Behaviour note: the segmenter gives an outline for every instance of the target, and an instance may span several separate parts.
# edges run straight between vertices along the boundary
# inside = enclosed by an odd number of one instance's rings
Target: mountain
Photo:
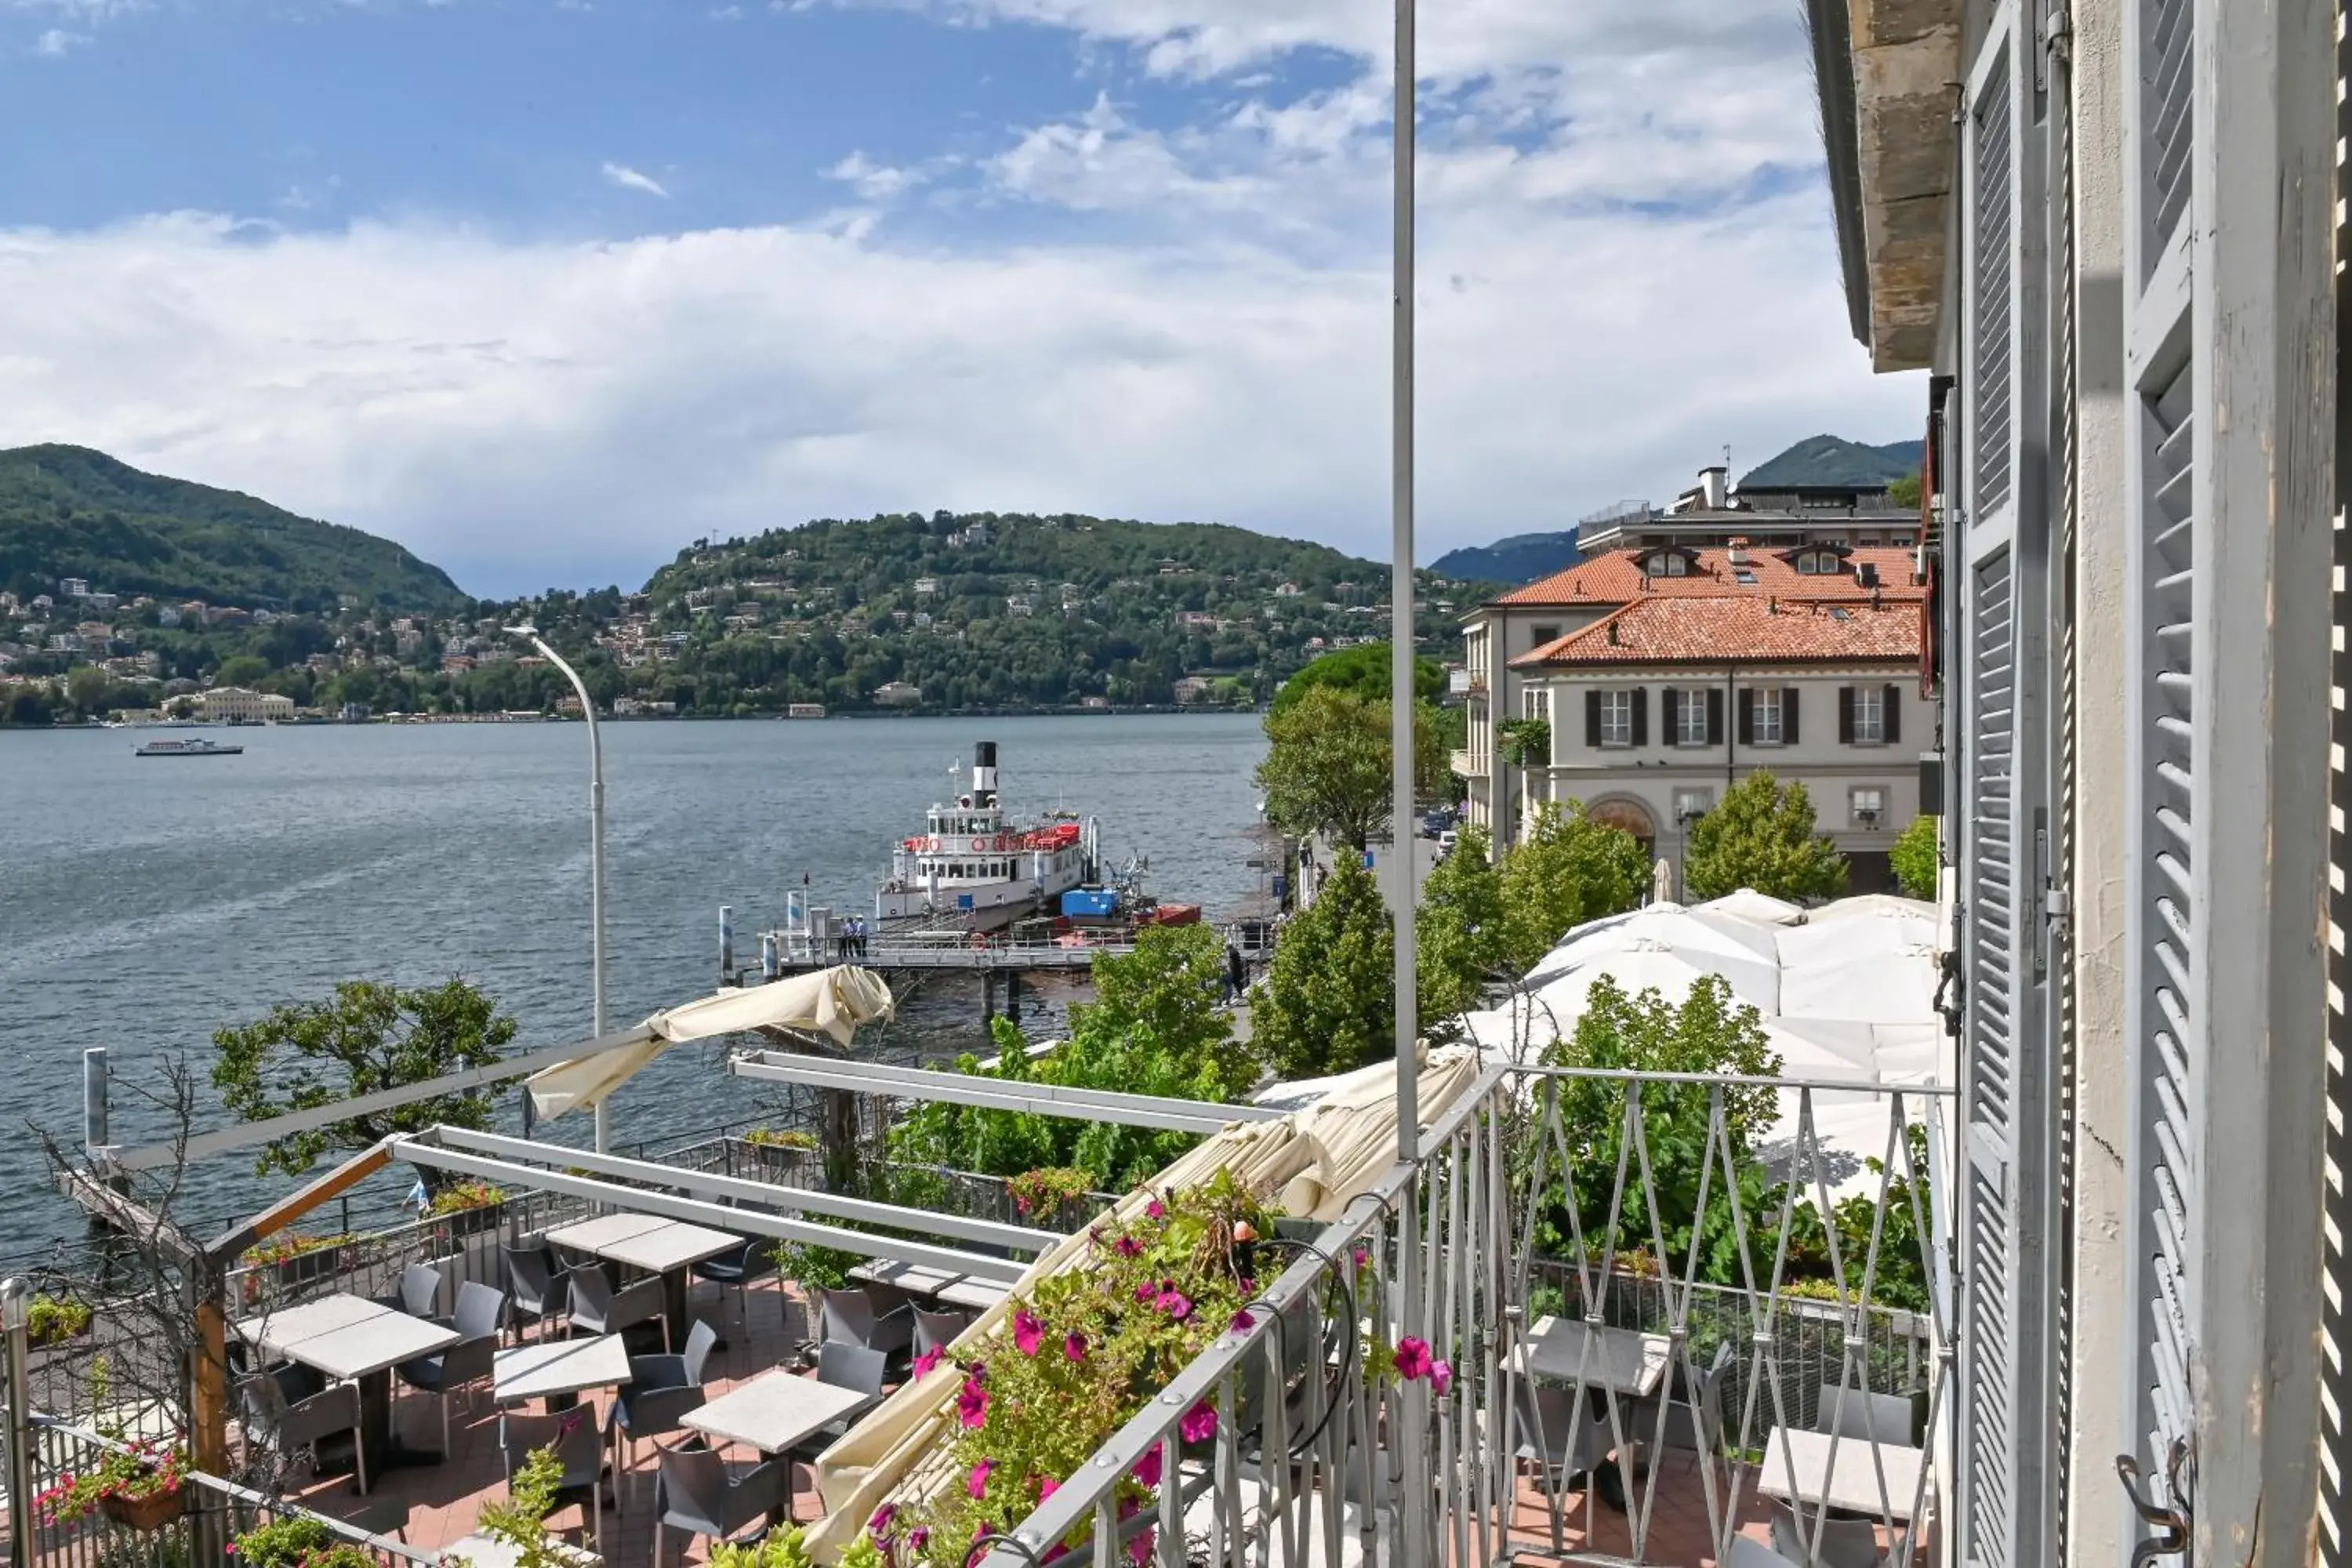
[[[1880,485],[1920,472],[1924,443],[1916,439],[1873,447],[1825,434],[1802,440],[1748,473],[1738,481],[1740,489],[1811,485]]]
[[[1578,531],[1572,528],[1564,531],[1524,534],[1505,539],[1488,546],[1458,548],[1436,559],[1427,570],[1460,581],[1486,581],[1515,585],[1535,581],[1578,563],[1582,558],[1578,547]]]
[[[247,495],[143,472],[97,451],[63,444],[0,450],[0,586],[25,597],[57,592],[61,578],[85,578],[95,592],[298,611],[332,610],[344,594],[369,608],[430,612],[462,607],[469,599],[445,573],[388,541],[352,529],[297,516]]]

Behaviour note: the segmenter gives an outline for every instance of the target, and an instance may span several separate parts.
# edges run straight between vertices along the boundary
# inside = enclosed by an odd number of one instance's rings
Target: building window
[[[1853,743],[1864,745],[1885,744],[1885,690],[1878,688],[1860,687],[1853,690]]]
[[[1540,647],[1559,639],[1562,629],[1557,625],[1536,625],[1531,629],[1531,647]]]
[[[1706,723],[1706,700],[1709,694],[1704,691],[1684,691],[1675,705],[1675,744],[1678,746],[1703,746],[1707,744]]]
[[[1712,790],[1704,788],[1684,788],[1674,791],[1674,814],[1677,824],[1686,826],[1703,816],[1713,808]]]
[[[1541,688],[1528,688],[1522,691],[1523,715],[1527,719],[1549,721],[1550,715],[1549,689]]]
[[[1782,691],[1778,689],[1762,689],[1752,692],[1752,742],[1760,745],[1780,745],[1783,738],[1783,716]]]
[[[1647,574],[1655,577],[1676,577],[1687,575],[1689,568],[1688,558],[1680,553],[1673,551],[1662,551],[1651,556],[1646,564]]]
[[[1601,745],[1611,747],[1631,747],[1633,743],[1633,694],[1626,689],[1600,692],[1600,741]]]
[[[1858,829],[1875,830],[1885,820],[1885,792],[1882,786],[1856,786],[1851,792],[1852,825]]]
[[[1826,553],[1815,552],[1801,554],[1794,563],[1799,574],[1816,575],[1832,574],[1838,570],[1837,557]]]

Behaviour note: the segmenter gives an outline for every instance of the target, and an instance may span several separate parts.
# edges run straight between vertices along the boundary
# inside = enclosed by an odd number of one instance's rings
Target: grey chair
[[[693,1278],[716,1284],[721,1296],[731,1288],[738,1295],[747,1333],[750,1330],[748,1299],[750,1287],[760,1279],[778,1273],[772,1244],[747,1239],[737,1248],[698,1262],[691,1267]],[[787,1309],[780,1292],[780,1315]]]
[[[448,1405],[450,1394],[457,1389],[494,1376],[496,1355],[505,1319],[505,1296],[491,1287],[469,1280],[460,1287],[453,1326],[461,1338],[439,1352],[398,1364],[394,1369],[404,1384],[436,1396],[440,1407],[443,1455],[451,1453]]]
[[[361,1429],[361,1400],[355,1384],[337,1383],[299,1402],[289,1402],[277,1377],[265,1373],[247,1377],[238,1389],[246,1442],[257,1440],[287,1461],[298,1451],[308,1451],[316,1468],[316,1444],[322,1438],[349,1431],[353,1444],[355,1479],[361,1494],[368,1492],[366,1458]]]
[[[1547,1477],[1555,1472],[1562,1482],[1592,1470],[1607,1453],[1607,1436],[1571,1388],[1518,1378],[1518,1436],[1515,1450],[1516,1458],[1534,1462]]]
[[[405,1546],[411,1504],[404,1499],[388,1498],[352,1509],[340,1510],[338,1515],[343,1523],[378,1539],[394,1539]]]
[[[499,1435],[507,1479],[510,1489],[515,1474],[534,1450],[552,1445],[563,1468],[552,1503],[554,1509],[579,1503],[584,1510],[592,1540],[602,1541],[602,1500],[610,1474],[605,1436],[597,1426],[593,1406],[583,1405],[562,1415],[534,1417],[501,1413]],[[613,1490],[616,1511],[622,1507],[617,1487]]]
[[[1677,1359],[1666,1387],[1659,1394],[1628,1402],[1622,1418],[1628,1437],[1692,1453],[1694,1468],[1700,1458],[1722,1453],[1724,1389],[1736,1356],[1730,1341],[1721,1343],[1708,1366],[1693,1376]]]
[[[1784,1556],[1761,1542],[1744,1535],[1735,1535],[1719,1568],[1802,1568],[1801,1562]]]
[[[1874,1439],[1880,1444],[1911,1445],[1914,1416],[1913,1402],[1908,1396],[1870,1394],[1857,1388],[1841,1389],[1840,1384],[1819,1384],[1817,1411],[1813,1430],[1846,1437]]]
[[[1772,1504],[1771,1529],[1774,1551],[1790,1561],[1815,1568],[1883,1568],[1876,1528],[1869,1520],[1834,1519],[1821,1520],[1819,1551],[1808,1552],[1813,1523],[1805,1521],[1789,1504],[1776,1500]]]
[[[915,1310],[909,1302],[887,1310],[880,1307],[872,1292],[866,1289],[819,1289],[824,1324],[820,1337],[824,1342],[850,1344],[888,1355],[908,1353],[913,1342]]]
[[[568,1276],[570,1291],[569,1321],[571,1331],[604,1335],[617,1334],[639,1323],[656,1320],[662,1321],[664,1351],[672,1349],[664,1281],[658,1278],[645,1279],[615,1290],[599,1268],[586,1267],[572,1270]]]
[[[943,1352],[966,1331],[973,1320],[971,1314],[959,1310],[934,1311],[919,1308],[915,1310],[913,1345],[915,1354],[921,1355],[936,1349]]]
[[[610,1431],[620,1455],[619,1470],[624,1475],[632,1468],[638,1441],[657,1441],[660,1436],[684,1429],[681,1418],[706,1402],[703,1376],[708,1356],[717,1342],[717,1331],[706,1321],[696,1321],[680,1353],[631,1357],[631,1379],[620,1387],[611,1415]]]
[[[395,1289],[374,1299],[379,1304],[423,1320],[437,1320],[443,1277],[439,1269],[427,1265],[411,1264],[404,1267]]]
[[[514,1316],[517,1339],[520,1339],[521,1321],[526,1315],[541,1324],[542,1335],[547,1324],[564,1309],[568,1300],[567,1274],[556,1268],[547,1248],[534,1240],[520,1245],[505,1246],[501,1248]]]
[[[749,1525],[791,1508],[791,1471],[789,1459],[771,1459],[733,1479],[719,1455],[707,1449],[681,1449],[662,1454],[659,1488],[664,1510],[656,1522],[652,1560],[654,1568],[660,1568],[664,1538],[670,1529],[721,1542],[732,1538]]]
[[[887,1371],[887,1359],[880,1352],[839,1342],[821,1344],[816,1381],[866,1395],[869,1405],[880,1399]],[[814,1464],[825,1449],[847,1432],[852,1422],[862,1413],[862,1407],[826,1425],[792,1448],[788,1458]]]

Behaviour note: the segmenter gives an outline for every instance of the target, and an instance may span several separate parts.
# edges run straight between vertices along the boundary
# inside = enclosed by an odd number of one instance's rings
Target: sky
[[[1231,523],[1388,555],[1391,14],[1381,0],[0,0],[0,447],[63,440],[398,539],[482,596],[639,582],[691,540],[886,510],[1030,510]],[[1736,469],[1823,430],[1874,443],[1915,437],[1925,416],[1921,378],[1874,376],[1846,325],[1800,8],[1787,0],[1423,0],[1419,68],[1418,554],[1559,527],[1619,499],[1668,499],[1728,447]]]

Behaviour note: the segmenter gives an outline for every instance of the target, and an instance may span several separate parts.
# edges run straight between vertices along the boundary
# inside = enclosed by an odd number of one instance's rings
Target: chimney
[[[1708,510],[1725,510],[1727,504],[1727,468],[1717,465],[1700,469],[1699,474],[1702,505]]]
[[[1607,641],[1612,647],[1619,646],[1620,641],[1618,626],[1612,618],[1607,625]]]
[[[1734,567],[1744,567],[1749,563],[1748,551],[1749,541],[1744,536],[1734,536],[1727,541],[1727,563]]]
[[[1857,563],[1855,570],[1859,585],[1875,590],[1879,585],[1878,567],[1874,563],[1865,562]]]
[[[1778,615],[1777,595],[1768,598],[1768,615]]]
[[[980,742],[975,744],[974,763],[971,772],[971,801],[975,807],[985,808],[995,805],[997,784],[996,743],[992,742]]]
[[[1871,600],[1871,607],[1874,612],[1879,611],[1883,608],[1881,594],[1877,586],[1874,584],[1872,588]]]

